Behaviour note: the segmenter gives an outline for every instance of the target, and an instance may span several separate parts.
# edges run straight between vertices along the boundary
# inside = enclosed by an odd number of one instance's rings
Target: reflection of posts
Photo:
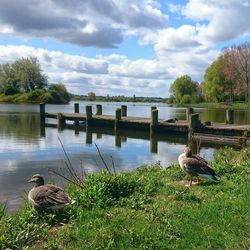
[[[234,122],[234,110],[230,109],[228,110],[226,110],[226,123],[229,124],[233,124]]]
[[[153,131],[151,131],[150,136],[150,149],[151,153],[157,153],[158,151],[158,143],[157,139],[154,135]]]
[[[115,130],[119,128],[119,123],[121,119],[121,108],[117,108],[116,110],[115,117]]]
[[[92,133],[86,126],[86,144],[92,144]]]
[[[102,105],[98,104],[96,106],[96,115],[102,115]]]
[[[40,123],[40,136],[42,137],[46,137],[45,123]]]
[[[121,135],[120,137],[119,133],[115,133],[115,146],[119,148],[121,148]]]
[[[92,117],[92,106],[86,106],[86,126],[90,125]]]
[[[102,137],[102,133],[96,133],[96,137],[97,139],[101,139]]]
[[[121,115],[126,117],[127,115],[127,106],[126,105],[122,105],[121,108]]]
[[[57,126],[59,131],[62,130],[64,129],[62,128],[64,128],[66,124],[64,115],[61,113],[57,113]]]
[[[194,112],[193,108],[190,107],[186,109],[186,120],[189,121],[190,119],[190,115],[194,113]]]
[[[78,125],[75,125],[74,129],[74,133],[75,135],[79,135],[80,130],[79,123],[78,121]]]

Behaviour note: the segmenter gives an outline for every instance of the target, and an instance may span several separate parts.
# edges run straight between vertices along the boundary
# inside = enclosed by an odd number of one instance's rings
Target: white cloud
[[[168,96],[169,84],[176,78],[187,73],[195,80],[202,81],[205,70],[220,52],[216,48],[218,42],[230,41],[250,34],[250,0],[190,0],[184,5],[170,3],[166,4],[155,0],[87,0],[83,1],[77,0],[61,0],[27,1],[1,0],[0,5],[0,35],[7,35],[18,36],[26,39],[37,38],[55,39],[65,42],[82,46],[90,46],[100,48],[113,48],[119,46],[123,40],[132,36],[137,39],[140,46],[152,46],[155,54],[152,59],[139,58],[133,61],[125,54],[119,54],[118,50],[108,55],[106,50],[102,56],[102,50],[98,49],[97,55],[90,57],[73,55],[59,51],[51,51],[41,48],[36,49],[28,46],[0,46],[0,62],[12,62],[19,57],[37,56],[44,71],[48,76],[51,82],[64,82],[71,92],[85,94],[91,90],[99,94],[114,94],[156,96]],[[178,15],[178,25],[168,27],[171,23],[173,15]],[[170,17],[162,11],[167,8],[170,13]],[[135,48],[130,48],[136,54]]]

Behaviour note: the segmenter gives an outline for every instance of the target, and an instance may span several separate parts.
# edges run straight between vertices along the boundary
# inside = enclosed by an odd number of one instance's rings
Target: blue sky
[[[86,94],[93,90],[97,95],[154,96],[169,97],[169,85],[178,77],[185,74],[189,75],[195,80],[201,82],[205,71],[212,61],[216,59],[222,48],[241,43],[250,41],[250,0],[222,0],[218,1],[210,0],[169,1],[145,0],[57,0],[32,1],[26,0],[0,0],[0,63],[14,62],[17,58],[33,56],[37,57],[45,74],[49,76],[49,81],[54,83],[63,82],[71,93]]]

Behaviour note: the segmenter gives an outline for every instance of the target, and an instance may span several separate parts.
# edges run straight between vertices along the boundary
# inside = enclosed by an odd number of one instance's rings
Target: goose
[[[165,122],[170,123],[174,123],[178,122],[178,119],[176,118],[172,119],[169,119],[165,120]]]
[[[195,184],[199,184],[199,177],[204,177],[208,178],[217,184],[219,181],[216,176],[218,176],[217,175],[213,169],[211,168],[206,160],[198,155],[193,155],[190,148],[186,146],[184,149],[184,153],[180,154],[178,158],[178,161],[180,166],[182,170],[190,176],[190,181],[188,186],[191,187],[192,185],[192,179],[194,176],[197,177],[197,183]]]
[[[62,208],[65,206],[75,203],[75,201],[71,199],[65,191],[61,188],[57,186],[50,184],[44,184],[44,178],[39,174],[35,174],[27,181],[30,183],[35,183],[35,186],[29,191],[28,195],[28,199],[34,209],[39,212],[51,209],[54,210]]]

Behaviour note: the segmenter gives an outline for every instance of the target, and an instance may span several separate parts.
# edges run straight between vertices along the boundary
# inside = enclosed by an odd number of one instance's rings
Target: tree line
[[[228,102],[241,101],[250,102],[250,43],[247,42],[240,45],[223,49],[217,58],[206,70],[204,76],[204,81],[200,83],[193,81],[187,74],[176,79],[171,85],[170,89],[172,93],[168,101],[171,103],[193,103],[205,101],[206,102]]]
[[[42,72],[38,59],[33,57],[23,58],[18,59],[13,63],[0,64],[0,101],[7,102],[35,102],[58,103],[68,103],[70,100],[70,96],[66,88],[63,84],[48,84],[48,77],[44,74]]]

